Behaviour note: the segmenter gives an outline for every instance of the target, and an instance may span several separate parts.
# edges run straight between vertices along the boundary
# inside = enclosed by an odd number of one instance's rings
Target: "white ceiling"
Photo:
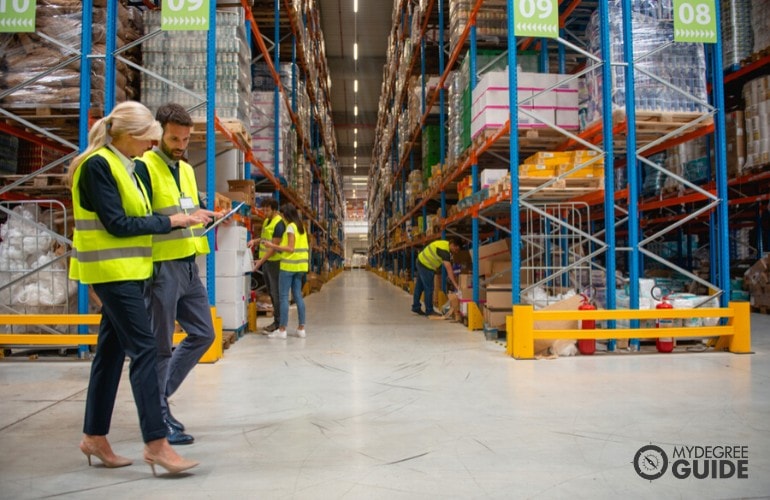
[[[319,0],[320,15],[331,82],[331,101],[332,115],[337,137],[338,159],[345,184],[345,197],[350,200],[355,189],[356,199],[366,199],[366,185],[373,144],[384,65],[386,60],[387,42],[391,27],[393,3],[387,0],[358,0],[358,14],[353,13],[353,0]],[[357,169],[353,169],[354,141],[357,141]],[[353,61],[353,43],[358,40],[358,61]],[[358,78],[358,94],[354,93],[354,81]],[[354,107],[358,104],[358,117],[354,116]],[[355,127],[359,133],[354,134]]]

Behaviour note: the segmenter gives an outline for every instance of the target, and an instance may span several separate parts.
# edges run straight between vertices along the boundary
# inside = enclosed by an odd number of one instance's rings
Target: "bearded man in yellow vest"
[[[153,236],[152,249],[154,271],[147,299],[158,349],[158,374],[162,410],[169,443],[178,445],[193,443],[194,437],[184,432],[185,428],[169,411],[168,398],[175,393],[185,378],[214,341],[215,335],[207,292],[199,275],[196,256],[209,253],[208,240],[201,236],[205,226],[199,225],[176,229],[166,234]],[[156,113],[156,118],[164,130],[160,143],[137,160],[136,173],[148,187],[154,213],[169,215],[177,213],[205,213],[212,217],[220,215],[201,207],[193,167],[183,160],[189,141],[193,124],[192,118],[182,106],[172,103],[161,106]],[[172,351],[176,320],[187,334],[182,342]]]
[[[258,244],[258,259],[254,264],[253,270],[256,272],[261,267],[263,276],[273,307],[273,323],[265,327],[261,333],[268,334],[277,330],[280,324],[280,308],[279,281],[280,263],[282,254],[266,246],[262,241],[269,241],[279,246],[287,226],[278,210],[278,202],[272,198],[264,198],[260,203],[260,207],[265,215],[260,238],[250,240],[248,244],[249,249]]]
[[[412,312],[430,317],[441,316],[433,310],[434,275],[443,265],[447,272],[447,276],[457,291],[460,287],[456,282],[451,264],[451,256],[457,253],[461,247],[459,240],[453,239],[449,240],[437,240],[430,243],[418,254],[417,273],[413,299]],[[420,298],[424,293],[425,311],[421,309]]]

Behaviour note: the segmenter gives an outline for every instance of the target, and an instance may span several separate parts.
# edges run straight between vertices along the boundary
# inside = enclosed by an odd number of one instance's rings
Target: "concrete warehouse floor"
[[[135,460],[132,466],[116,469],[88,465],[78,448],[90,363],[70,359],[24,360],[7,359],[0,364],[0,498],[154,499],[257,498],[443,499],[448,498],[767,498],[770,493],[770,316],[752,314],[753,355],[706,352],[679,352],[672,354],[606,354],[523,362],[506,357],[503,346],[455,323],[428,320],[410,313],[410,296],[371,273],[355,269],[341,274],[308,298],[307,339],[272,340],[257,334],[245,334],[214,364],[198,365],[173,400],[173,411],[197,441],[177,450],[202,464],[185,475],[155,478],[144,462],[137,417],[125,368],[109,438],[116,452]],[[738,445],[746,456],[748,478],[677,478],[672,474],[677,448]],[[664,476],[651,481],[638,476],[632,463],[640,447],[657,444],[670,459]],[[652,467],[659,457],[640,455],[640,467]],[[293,311],[289,331],[297,325]],[[271,320],[260,316],[261,326]]]

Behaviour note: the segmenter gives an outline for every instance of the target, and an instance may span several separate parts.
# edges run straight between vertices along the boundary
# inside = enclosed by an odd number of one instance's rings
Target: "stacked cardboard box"
[[[770,308],[770,255],[765,255],[747,270],[744,275],[744,287],[748,289],[750,293],[750,302],[752,306],[759,308]]]

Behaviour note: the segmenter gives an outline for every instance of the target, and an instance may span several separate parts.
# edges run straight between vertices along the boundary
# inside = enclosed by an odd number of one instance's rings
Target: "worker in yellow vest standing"
[[[417,273],[413,299],[412,312],[429,317],[441,316],[433,310],[434,276],[443,265],[447,272],[447,277],[459,292],[459,286],[456,281],[451,264],[451,256],[457,253],[462,248],[459,240],[453,239],[451,240],[437,240],[430,243],[418,254]],[[425,311],[421,307],[420,298],[424,293]]]
[[[255,272],[261,267],[263,276],[270,296],[273,309],[273,323],[263,328],[263,333],[270,333],[278,329],[280,322],[280,311],[279,278],[281,253],[267,247],[262,241],[270,241],[276,245],[280,245],[285,231],[286,225],[281,215],[278,211],[278,202],[272,198],[266,198],[261,201],[260,206],[265,216],[260,237],[259,239],[251,240],[248,244],[250,248],[258,244],[258,259],[255,263],[253,268]]]
[[[278,330],[268,334],[268,338],[276,338],[285,339],[287,335],[286,328],[288,323],[289,307],[289,294],[291,290],[292,297],[297,307],[298,319],[298,327],[293,335],[302,338],[306,337],[305,323],[306,317],[305,305],[302,295],[302,282],[309,269],[310,252],[308,235],[297,210],[293,204],[288,203],[281,206],[281,212],[287,225],[280,246],[268,240],[260,241],[268,248],[281,252],[279,279],[280,309],[280,324]]]
[[[176,229],[166,234],[153,236],[152,252],[154,271],[147,299],[158,349],[158,378],[163,416],[169,442],[175,445],[192,444],[194,436],[185,433],[185,426],[171,414],[168,401],[213,342],[215,334],[207,292],[199,275],[196,256],[209,253],[208,240],[202,236],[204,226],[200,224],[189,227]],[[154,212],[169,216],[176,214],[203,214],[214,219],[218,214],[201,208],[193,167],[183,160],[189,141],[193,124],[192,118],[182,106],[172,103],[161,106],[155,115],[164,130],[159,144],[137,160],[137,174],[147,184]],[[177,320],[187,336],[173,349],[173,336]]]
[[[109,115],[97,121],[90,130],[87,148],[73,160],[68,171],[75,224],[69,278],[91,286],[102,303],[102,315],[86,398],[86,409],[80,450],[90,459],[95,455],[108,468],[128,466],[133,462],[114,453],[107,439],[117,392],[126,355],[130,358],[129,375],[145,447],[144,458],[155,474],[155,465],[160,465],[173,474],[195,467],[197,462],[181,458],[168,443],[161,410],[157,371],[157,349],[144,299],[145,289],[152,274],[152,234],[167,234],[174,228],[193,226],[211,221],[205,214],[185,214],[161,215],[153,214],[147,189],[135,174],[132,158],[143,154],[161,135],[161,128],[147,108],[140,103],[128,101],[117,105]]]

